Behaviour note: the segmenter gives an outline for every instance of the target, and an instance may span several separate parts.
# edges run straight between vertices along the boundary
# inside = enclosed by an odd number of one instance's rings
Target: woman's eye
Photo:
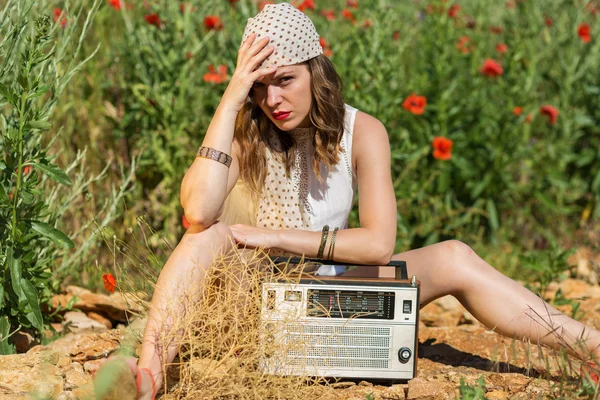
[[[292,79],[291,77],[283,77],[279,80],[282,82],[286,82]]]
[[[255,82],[252,87],[254,89],[260,88],[264,86],[263,84],[259,82]]]

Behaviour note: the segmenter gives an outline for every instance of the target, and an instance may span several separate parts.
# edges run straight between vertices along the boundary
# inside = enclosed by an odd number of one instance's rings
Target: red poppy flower
[[[518,106],[517,106],[513,108],[513,114],[516,116],[520,116],[522,113],[522,107]]]
[[[528,113],[525,119],[525,123],[529,124],[529,122],[530,124],[533,118],[533,116],[530,112],[529,115]]]
[[[393,40],[399,40],[400,38],[400,32],[398,31],[394,31],[392,37]]]
[[[501,65],[496,61],[492,59],[486,59],[483,65],[480,70],[481,73],[490,77],[495,77],[499,76],[503,74],[503,69]]]
[[[512,9],[516,8],[516,2],[513,0],[508,0],[506,3],[506,8],[508,8]]]
[[[308,8],[308,9],[315,10],[315,5],[314,0],[305,0],[298,6],[298,10],[304,12],[304,10]]]
[[[371,20],[367,19],[368,20],[365,20],[361,26],[361,28],[366,28],[364,29],[371,27],[372,25],[372,24]]]
[[[228,0],[231,5],[232,5],[238,2],[240,0]]]
[[[191,225],[191,224],[187,219],[185,215],[183,215],[182,218],[182,224],[185,229],[188,229]]]
[[[557,119],[559,114],[559,111],[554,107],[550,105],[545,105],[540,108],[540,113],[545,115],[549,118],[548,119],[551,124],[556,124]]]
[[[358,9],[358,1],[356,0],[347,0],[346,3],[347,7],[352,7],[350,8]]]
[[[454,4],[449,8],[448,12],[448,16],[451,18],[456,18],[461,8],[458,4]]]
[[[53,10],[54,22],[60,24],[62,28],[65,28],[67,24],[67,19],[63,12],[63,10],[59,8],[54,8]]]
[[[452,156],[451,152],[453,144],[453,140],[440,136],[436,136],[432,142],[433,150],[433,157],[439,160],[449,160]]]
[[[161,21],[159,15],[156,13],[152,13],[154,14],[148,14],[144,16],[144,18],[148,24],[153,25],[159,28],[160,28],[161,24]]]
[[[474,45],[470,43],[470,38],[467,36],[461,36],[456,46],[458,50],[462,52],[463,54],[467,54],[473,50],[474,49]]]
[[[115,10],[120,11],[122,6],[122,0],[108,0],[110,6],[114,8]]]
[[[322,10],[321,13],[321,15],[325,17],[326,19],[330,21],[334,21],[335,19],[335,11],[333,10]]]
[[[509,50],[508,49],[507,45],[503,43],[500,43],[496,45],[496,51],[500,53],[505,53]]]
[[[553,19],[549,17],[545,18],[545,25],[549,27],[551,27],[553,24]]]
[[[24,167],[23,168],[23,173],[26,175],[30,173],[32,169],[33,168],[29,165],[28,165]]]
[[[217,72],[212,64],[208,66],[209,72],[203,76],[203,81],[211,83],[220,84],[226,81],[229,77],[227,74],[227,66],[223,64],[219,66],[219,71]]]
[[[584,24],[579,25],[578,30],[578,34],[581,40],[585,43],[587,43],[591,41],[591,30],[588,24],[582,23]]]
[[[356,21],[354,14],[349,10],[347,9],[343,9],[341,12],[342,16],[346,19],[350,21],[354,24]]]
[[[204,18],[204,25],[207,30],[221,30],[223,27],[220,17],[214,15],[210,15]]]
[[[114,276],[110,273],[106,274],[105,273],[102,277],[105,289],[111,293],[114,293],[116,286],[116,280]]]
[[[413,93],[407,97],[403,102],[402,107],[413,114],[418,115],[422,115],[424,112],[427,104],[427,100],[425,96],[419,96]]]

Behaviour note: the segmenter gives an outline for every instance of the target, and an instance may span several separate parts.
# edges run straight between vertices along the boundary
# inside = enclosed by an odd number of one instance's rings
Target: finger
[[[241,58],[242,65],[243,64],[247,64],[249,60],[265,48],[268,44],[270,40],[268,37],[263,37],[258,41],[253,44],[250,48],[246,49],[245,48]]]
[[[268,46],[264,48],[260,51],[260,52],[251,58],[248,63],[249,72],[252,72],[257,69],[260,64],[264,61],[272,54],[274,50],[274,46]]]
[[[277,69],[277,65],[272,65],[272,66],[265,68],[257,68],[250,76],[253,82],[267,75],[275,73]]]

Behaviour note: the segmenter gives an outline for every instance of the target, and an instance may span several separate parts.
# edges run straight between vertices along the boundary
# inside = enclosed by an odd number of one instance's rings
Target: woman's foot
[[[97,399],[108,400],[154,400],[156,395],[156,384],[153,376],[151,372],[148,368],[139,368],[137,364],[137,359],[133,357],[110,357],[102,363],[97,370],[92,372],[94,379],[94,386]]]

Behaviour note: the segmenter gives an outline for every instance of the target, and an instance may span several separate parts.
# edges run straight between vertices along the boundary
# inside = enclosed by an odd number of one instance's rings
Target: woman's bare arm
[[[198,157],[194,161],[186,173],[181,184],[180,201],[187,219],[190,223],[209,227],[219,216],[226,198],[237,181],[239,174],[239,167],[237,145],[233,143],[233,133],[237,111],[219,107],[213,117],[202,144],[203,146],[210,147],[231,155],[232,162],[229,168],[214,160]]]
[[[353,142],[353,156],[356,167],[358,183],[360,228],[347,229],[338,231],[333,259],[342,262],[363,264],[384,265],[389,262],[393,254],[396,237],[396,203],[391,176],[390,153],[389,139],[385,127],[376,119],[364,113],[359,113],[356,118]],[[254,247],[264,246],[268,248],[278,248],[296,254],[303,254],[308,257],[316,257],[321,239],[321,232],[298,230],[274,230],[234,225],[231,230],[239,243]],[[329,246],[329,240],[325,252],[326,256]]]
[[[225,199],[237,181],[239,173],[239,165],[237,157],[239,151],[233,143],[235,123],[238,114],[246,100],[252,86],[257,79],[276,71],[276,67],[256,69],[274,50],[273,45],[267,46],[270,40],[266,37],[255,42],[255,36],[253,32],[238,49],[238,58],[236,68],[206,133],[202,145],[221,151],[232,156],[232,163],[229,169],[224,165],[214,160],[197,157],[186,173],[181,183],[180,202],[184,210],[187,220],[191,223],[207,227],[213,224],[222,211]]]

